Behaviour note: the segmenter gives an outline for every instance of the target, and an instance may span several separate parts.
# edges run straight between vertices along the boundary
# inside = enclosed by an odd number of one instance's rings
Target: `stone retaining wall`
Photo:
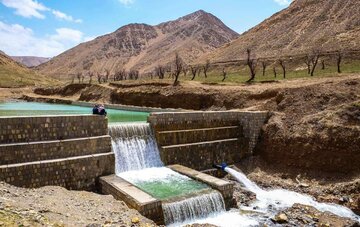
[[[115,170],[115,159],[114,154],[111,149],[111,140],[108,134],[107,119],[101,116],[91,115],[80,115],[76,116],[53,116],[31,117],[0,117],[0,180],[19,187],[40,187],[48,185],[62,186],[69,189],[90,190],[94,190],[96,186],[96,182],[100,176],[113,174]]]
[[[179,164],[199,170],[203,170],[211,168],[212,164],[224,162],[231,164],[240,162],[242,158],[251,155],[258,141],[262,126],[268,120],[268,112],[229,111],[203,112],[197,111],[195,112],[151,113],[148,120],[151,125],[155,133],[159,148],[161,157],[165,165]]]
[[[0,144],[13,143],[19,143],[40,141],[59,140],[100,136],[108,134],[107,120],[103,116],[95,115],[75,115],[71,116],[49,116],[15,117],[0,117]]]

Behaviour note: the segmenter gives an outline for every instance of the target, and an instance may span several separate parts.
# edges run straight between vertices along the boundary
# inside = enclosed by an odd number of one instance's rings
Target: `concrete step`
[[[240,147],[241,139],[237,138],[230,138],[232,139],[219,140],[185,144],[178,145],[162,146],[161,149],[161,157],[163,161],[167,165],[171,165],[178,164],[182,165],[199,170],[203,170],[211,168],[214,163],[220,163],[224,162],[231,163],[235,163],[239,162],[246,152],[242,151],[242,149],[248,149],[245,147]]]
[[[98,177],[113,174],[115,170],[114,167],[115,157],[113,152],[109,152],[107,153],[95,154],[91,155],[79,156],[68,158],[47,160],[17,164],[3,165],[0,166],[0,180],[19,187],[36,188],[50,185],[55,186],[61,186],[68,189],[85,190],[95,190],[95,182]]]
[[[139,211],[143,215],[148,218],[153,220],[159,224],[164,224],[162,208],[161,201],[155,198],[123,179],[115,175],[109,175],[111,176],[100,177],[100,189],[101,193],[114,196],[115,199],[124,201],[128,206]]]
[[[12,164],[33,162],[38,161],[45,160],[58,159],[79,156],[90,155],[94,154],[111,152],[111,137],[107,135],[105,136],[101,136],[85,138],[74,139],[60,140],[48,141],[36,142],[22,143],[4,144],[0,144],[0,165],[7,165]]]
[[[225,127],[219,127],[205,128],[195,129],[179,130],[165,131],[161,131],[156,134],[158,144],[161,146],[184,144],[194,143],[208,141],[222,140],[230,138],[236,138],[240,137],[241,132],[239,126],[227,126]]]

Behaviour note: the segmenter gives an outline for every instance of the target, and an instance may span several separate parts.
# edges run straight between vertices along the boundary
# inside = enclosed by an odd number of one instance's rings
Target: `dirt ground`
[[[69,191],[60,187],[45,187],[38,189],[26,189],[14,187],[0,182],[0,226],[21,226],[25,227],[36,226],[122,226],[156,226],[153,222],[141,216],[136,210],[130,209],[123,202],[115,200],[112,196],[99,195],[94,193],[81,191]]]

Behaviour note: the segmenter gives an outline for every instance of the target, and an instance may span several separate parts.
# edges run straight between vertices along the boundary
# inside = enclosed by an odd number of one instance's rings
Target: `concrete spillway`
[[[116,160],[116,173],[118,177],[135,186],[150,195],[149,200],[158,200],[162,201],[163,218],[165,224],[181,225],[183,221],[193,221],[200,218],[205,218],[211,215],[225,211],[225,203],[221,193],[212,189],[208,185],[192,179],[164,166],[161,160],[157,144],[149,124],[129,124],[113,125],[109,127],[109,133],[112,138],[112,145]],[[118,186],[125,185],[129,191],[130,186],[123,182],[119,183],[121,181],[112,179],[118,183],[114,183]],[[135,195],[142,193],[134,193]],[[142,199],[145,195],[141,195]]]

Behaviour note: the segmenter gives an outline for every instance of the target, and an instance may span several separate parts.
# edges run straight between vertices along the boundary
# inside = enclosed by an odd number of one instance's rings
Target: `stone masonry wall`
[[[114,154],[111,149],[111,139],[108,134],[107,125],[107,119],[101,116],[89,115],[81,115],[77,116],[53,116],[31,117],[0,117],[0,180],[16,186],[33,188],[49,185],[62,186],[69,189],[90,190],[95,189],[98,178],[105,175],[113,174],[115,170],[115,159]]]
[[[38,116],[30,117],[0,117],[0,144],[13,143],[18,143],[39,141],[60,140],[100,136],[108,134],[107,122],[103,116],[93,115],[76,115],[72,116],[50,116],[36,117]]]
[[[153,113],[149,116],[148,121],[151,125],[155,133],[159,148],[162,160],[166,165],[179,164],[199,170],[203,170],[211,168],[212,164],[224,162],[231,164],[238,162],[245,157],[251,155],[258,141],[262,126],[268,120],[268,112],[227,111],[215,112],[184,112],[162,113]]]

